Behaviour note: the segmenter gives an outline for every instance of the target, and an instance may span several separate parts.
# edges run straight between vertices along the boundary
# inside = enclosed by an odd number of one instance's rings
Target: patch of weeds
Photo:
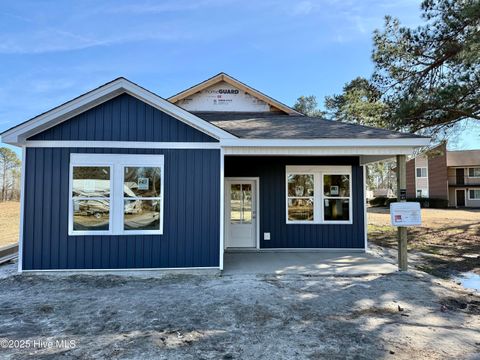
[[[442,305],[446,307],[449,310],[455,310],[464,312],[469,314],[480,315],[480,300],[464,298],[446,298],[442,300]]]

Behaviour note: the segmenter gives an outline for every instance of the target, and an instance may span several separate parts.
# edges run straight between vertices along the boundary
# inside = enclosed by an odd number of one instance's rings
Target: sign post
[[[397,196],[400,203],[406,202],[406,155],[397,155],[396,159],[397,165],[396,167],[397,171]],[[407,228],[404,226],[399,226],[397,230],[398,248],[398,266],[400,271],[408,271],[407,246]]]

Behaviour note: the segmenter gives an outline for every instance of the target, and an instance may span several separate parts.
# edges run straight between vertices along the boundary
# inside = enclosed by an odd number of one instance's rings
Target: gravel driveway
[[[240,275],[232,276],[191,276],[181,275],[152,278],[77,275],[63,276],[12,275],[13,264],[0,269],[4,274],[0,282],[0,338],[12,340],[12,346],[29,341],[30,347],[21,349],[7,348],[0,349],[1,358],[23,359],[27,358],[44,359],[61,357],[67,359],[89,358],[166,359],[310,359],[325,358],[372,359],[376,358],[407,359],[478,359],[480,351],[480,298],[453,285],[420,272],[351,277],[267,276]]]

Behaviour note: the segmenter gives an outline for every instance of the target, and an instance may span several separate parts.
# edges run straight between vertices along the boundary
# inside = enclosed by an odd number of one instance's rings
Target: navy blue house
[[[23,147],[22,193],[19,271],[53,270],[223,268],[224,251],[260,251],[326,249],[364,251],[366,246],[365,183],[365,164],[398,155],[411,154],[415,148],[427,144],[429,140],[414,135],[308,117],[227,75],[221,73],[166,100],[123,78],[119,78],[2,133],[2,142]]]

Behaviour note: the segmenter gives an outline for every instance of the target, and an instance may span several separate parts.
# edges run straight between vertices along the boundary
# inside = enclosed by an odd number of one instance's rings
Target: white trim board
[[[33,140],[31,141],[26,141],[24,146],[28,147],[49,148],[125,148],[148,149],[220,149],[220,142],[146,142],[124,141],[49,141]]]
[[[311,146],[307,147],[295,146],[289,146],[275,146],[269,147],[265,146],[251,147],[230,147],[232,146],[225,147],[225,155],[264,156],[262,155],[281,156],[342,156],[379,155],[384,156],[387,158],[393,157],[400,154],[403,155],[412,155],[416,147],[378,147],[366,146],[362,147],[358,146],[352,147],[335,147]],[[343,140],[343,144],[348,143],[348,139]]]
[[[149,271],[163,273],[176,272],[176,271],[180,272],[199,271],[220,270],[219,267],[181,267],[177,268],[134,268],[104,269],[45,269],[23,270],[23,272],[32,274],[39,273],[57,273],[60,275],[67,275],[71,273],[76,275],[84,273],[116,273],[116,274],[124,272],[126,276],[140,272],[147,272]]]
[[[388,139],[382,138],[360,139],[353,137],[351,138],[335,138],[303,139],[246,139],[236,138],[222,139],[222,145],[226,147],[341,147],[345,148],[360,147],[393,147],[416,147],[428,145],[430,142],[430,138],[419,138],[415,137],[409,138],[404,138]]]
[[[20,216],[19,233],[18,256],[18,272],[22,274],[23,268],[23,262],[24,228],[25,201],[25,178],[26,160],[26,156],[27,152],[25,148],[26,147],[22,147],[22,152],[21,175],[21,180],[20,203]]]
[[[219,128],[147,90],[124,78],[119,78],[53,109],[11,129],[6,131],[2,135],[2,141],[9,144],[19,146],[23,144],[26,139],[73,117],[113,98],[123,93],[126,93],[166,113],[188,125],[204,133],[217,139],[226,138],[233,139],[237,137]]]

